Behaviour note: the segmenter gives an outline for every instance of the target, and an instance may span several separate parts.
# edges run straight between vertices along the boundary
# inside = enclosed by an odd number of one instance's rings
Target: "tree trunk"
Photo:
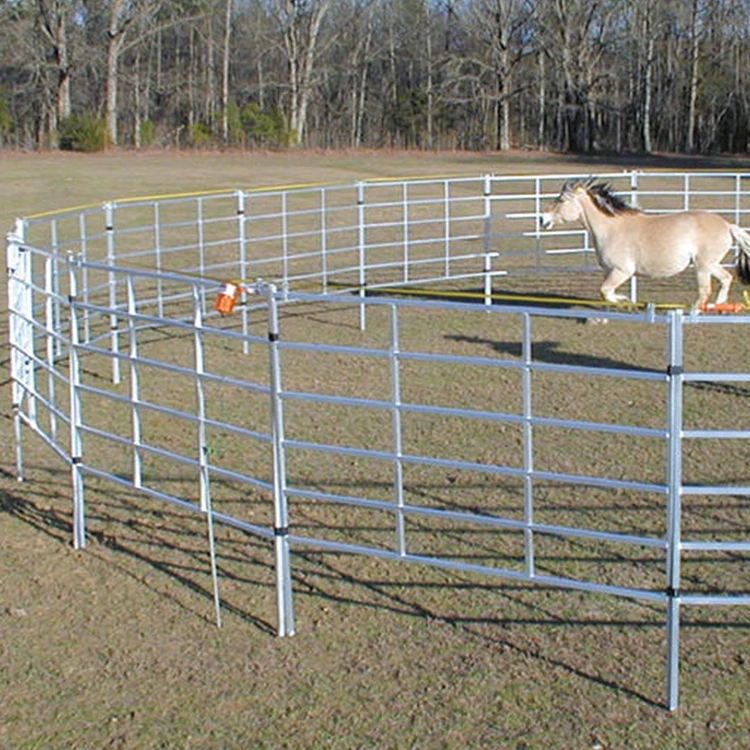
[[[433,82],[432,36],[430,27],[428,23],[426,31],[427,37],[427,111],[427,146],[430,150],[434,148],[434,135],[433,131],[434,125],[434,118],[433,111],[434,105]]]
[[[225,11],[225,20],[222,55],[222,98],[221,102],[222,112],[222,135],[225,145],[229,143],[229,118],[228,114],[229,106],[229,85],[231,26],[232,0],[226,0]]]
[[[644,94],[643,117],[643,146],[646,153],[652,153],[651,127],[652,86],[654,55],[654,39],[649,34],[648,38],[646,60],[644,75]]]
[[[308,106],[314,89],[314,75],[318,44],[321,25],[330,7],[331,0],[319,0],[314,4],[305,8],[309,15],[309,22],[306,22],[298,8],[298,0],[288,0],[288,22],[285,29],[285,40],[289,71],[290,107],[290,128],[297,144],[302,143],[305,133]]]
[[[695,133],[696,123],[696,109],[698,88],[699,66],[699,45],[698,22],[698,0],[693,0],[691,18],[690,74],[689,89],[688,122],[686,145],[687,152],[691,153],[695,151],[696,143]]]
[[[111,0],[108,27],[108,39],[106,55],[105,102],[105,120],[110,145],[116,146],[118,142],[118,68],[120,51],[123,43],[125,30],[127,23],[121,23],[121,16],[125,9],[125,0]]]
[[[538,118],[537,135],[538,149],[543,150],[547,148],[546,139],[545,117],[546,103],[545,70],[544,52],[540,52],[538,56],[539,58],[539,87],[537,100],[538,106]]]
[[[139,150],[142,146],[141,134],[142,126],[142,119],[141,78],[141,64],[140,53],[136,52],[134,67],[134,133],[133,135],[135,148]]]
[[[57,0],[51,5],[45,0],[38,0],[38,10],[41,32],[52,48],[56,71],[55,108],[51,110],[48,120],[48,127],[51,145],[56,146],[56,138],[59,122],[71,114],[71,67],[69,57],[67,31],[68,8],[64,0]]]

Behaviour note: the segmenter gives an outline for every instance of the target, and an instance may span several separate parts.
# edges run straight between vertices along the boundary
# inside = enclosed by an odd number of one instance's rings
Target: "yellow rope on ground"
[[[571,298],[548,296],[503,294],[495,293],[488,295],[481,292],[469,292],[410,288],[404,287],[379,287],[371,291],[408,295],[447,297],[474,299],[488,299],[502,301],[523,302],[533,304],[573,305],[599,307],[608,306],[620,309],[646,309],[649,303],[641,302],[631,302],[615,303],[604,300],[594,300],[583,298]],[[686,305],[671,303],[655,303],[654,308],[659,309],[684,309]]]

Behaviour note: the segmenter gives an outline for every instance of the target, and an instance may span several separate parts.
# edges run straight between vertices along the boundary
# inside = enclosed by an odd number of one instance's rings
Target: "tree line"
[[[749,146],[750,0],[0,0],[0,141],[5,148],[96,148],[107,144],[135,147],[148,146],[278,148],[300,145],[319,148],[378,147],[485,150],[527,148],[583,152],[599,151],[746,152]]]

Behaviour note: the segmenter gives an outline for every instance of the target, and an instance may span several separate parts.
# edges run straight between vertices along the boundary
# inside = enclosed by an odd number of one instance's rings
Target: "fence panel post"
[[[47,256],[44,261],[45,335],[48,372],[47,382],[48,398],[50,405],[49,413],[50,435],[53,441],[56,442],[57,428],[57,419],[55,411],[56,397],[56,386],[55,369],[56,359],[60,353],[59,348],[60,342],[55,335],[60,332],[60,314],[58,296],[58,285],[57,277],[59,270],[56,256]]]
[[[280,334],[279,329],[276,289],[275,285],[268,285],[266,292],[268,305],[268,327],[272,439],[273,457],[274,532],[275,540],[277,593],[278,636],[294,635],[294,621],[289,541],[289,519],[287,503],[286,483],[281,363],[279,349]]]
[[[83,444],[81,432],[82,422],[82,408],[80,391],[81,379],[78,347],[80,343],[79,334],[79,318],[77,305],[79,260],[72,257],[68,260],[69,283],[69,314],[70,336],[69,371],[70,417],[70,453],[73,500],[73,528],[75,549],[85,548],[85,515],[84,484],[82,468],[83,458]]]
[[[637,171],[633,170],[630,174],[630,189],[631,195],[630,200],[633,205],[638,205],[638,200],[637,196],[639,187],[639,176]],[[630,279],[629,284],[630,292],[629,294],[631,302],[636,303],[638,299],[638,283],[637,276],[634,274]]]
[[[133,483],[136,488],[142,488],[142,437],[140,399],[140,375],[138,367],[138,355],[137,322],[135,317],[137,312],[137,302],[135,288],[135,279],[131,276],[127,277],[127,302],[129,341],[130,393],[131,411],[131,420],[133,455]]]
[[[114,271],[115,261],[114,210],[112,203],[104,204],[105,219],[105,227],[107,247],[107,263],[112,269],[108,273],[110,320],[110,328],[112,359],[112,376],[114,385],[121,382],[119,355],[119,345],[118,316],[116,312],[117,306],[116,275]]]
[[[203,312],[205,295],[204,288],[193,284],[192,291],[194,314],[193,319],[195,384],[198,422],[198,440],[200,495],[200,507],[206,516],[215,614],[217,626],[221,627],[222,623],[217,561],[210,484],[209,446],[206,435],[206,401],[204,384],[205,366],[203,334],[204,324]]]
[[[358,254],[359,276],[358,280],[359,288],[359,297],[363,302],[366,295],[366,274],[365,270],[366,260],[365,198],[364,183],[360,182],[357,185],[357,204],[358,226]],[[360,304],[360,328],[363,332],[366,327],[366,310],[364,304]]]
[[[683,417],[682,413],[683,383],[683,315],[681,310],[671,310],[669,314],[668,347],[669,362],[667,367],[668,385],[668,403],[667,408],[668,430],[667,473],[668,492],[667,497],[667,550],[666,571],[667,619],[667,704],[670,711],[678,708],[679,694],[679,675],[680,597],[682,463],[682,441]]]
[[[525,566],[527,575],[531,577],[535,576],[535,562],[533,524],[534,520],[533,485],[534,456],[532,415],[533,417],[532,396],[532,325],[531,316],[527,313],[523,313],[523,333],[522,350],[523,368],[522,372],[523,424],[524,501],[525,539]]]
[[[397,508],[396,515],[396,525],[397,545],[400,556],[406,555],[404,507],[403,472],[403,444],[401,410],[401,377],[399,356],[400,352],[399,333],[399,311],[397,305],[390,305],[390,349],[389,353],[391,378],[391,391],[394,464],[394,482],[395,500]]]
[[[29,405],[29,416],[35,420],[34,383],[33,359],[31,355],[33,350],[33,332],[30,327],[32,307],[31,293],[31,264],[28,250],[24,247],[25,235],[25,226],[23,220],[17,220],[14,232],[8,234],[6,246],[6,264],[8,279],[10,366],[12,386],[12,405],[14,416],[14,428],[16,459],[16,476],[18,481],[23,481],[22,423],[21,414],[24,398]]]
[[[410,223],[409,200],[409,187],[407,182],[402,183],[402,239],[403,243],[402,256],[403,269],[402,280],[404,284],[408,283],[410,279],[409,271],[410,257]]]
[[[242,191],[237,191],[237,209],[239,260],[240,281],[247,282],[247,249],[245,215],[245,193]],[[249,317],[247,305],[247,291],[244,282],[241,289],[242,330],[245,337],[247,337],[249,332]],[[243,341],[243,353],[248,354],[250,349],[249,342],[246,338]]]

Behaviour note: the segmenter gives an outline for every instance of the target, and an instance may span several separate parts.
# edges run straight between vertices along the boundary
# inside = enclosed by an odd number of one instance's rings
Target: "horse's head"
[[[551,205],[549,210],[541,215],[541,226],[545,229],[550,229],[557,224],[573,222],[581,217],[582,209],[580,199],[585,194],[587,183],[580,181],[568,181],[564,185],[560,193]]]
[[[550,229],[556,224],[571,222],[580,219],[584,211],[584,203],[588,203],[604,215],[611,218],[624,214],[639,213],[639,209],[631,205],[615,193],[607,183],[597,181],[594,176],[587,179],[570,180],[565,183],[560,193],[551,206],[550,210],[541,215],[541,224],[544,229]]]

